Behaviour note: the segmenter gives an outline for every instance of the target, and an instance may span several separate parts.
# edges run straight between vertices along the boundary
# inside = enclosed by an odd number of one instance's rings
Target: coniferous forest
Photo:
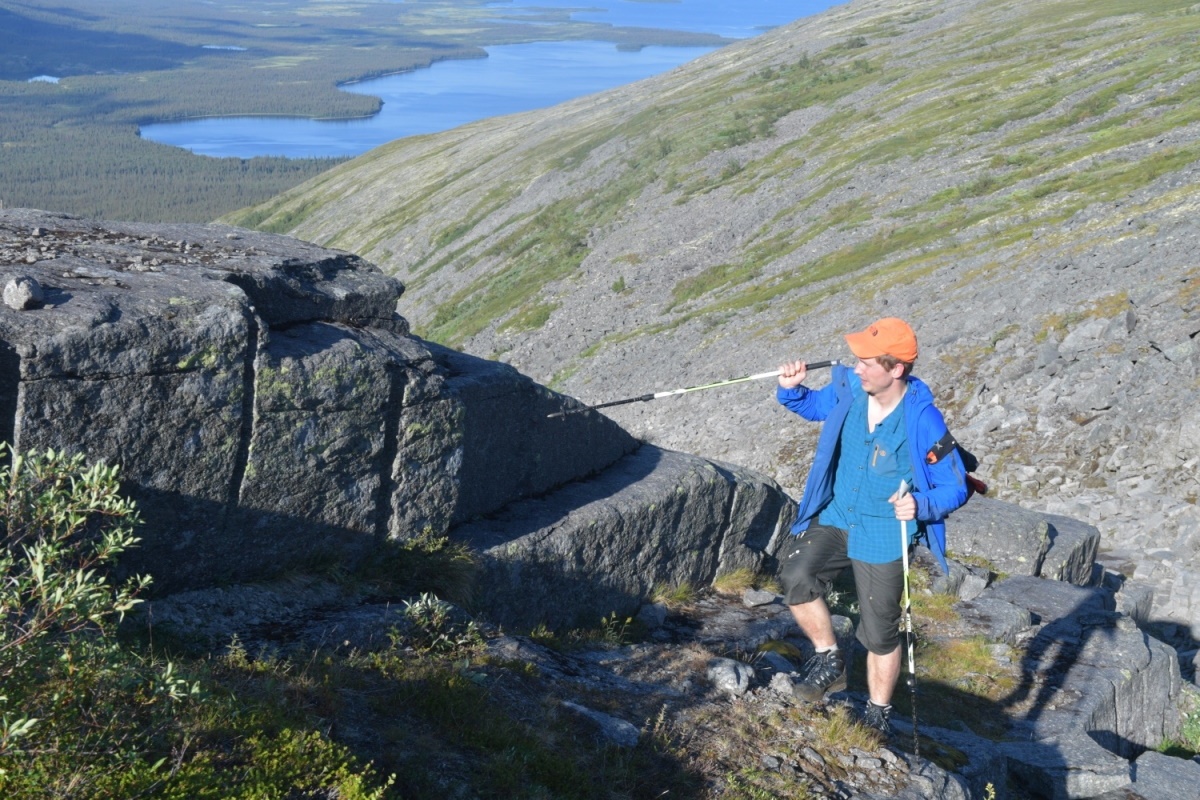
[[[116,0],[102,4],[0,1],[0,206],[40,208],[102,218],[147,221],[205,221],[269,198],[331,167],[342,159],[211,158],[140,138],[138,125],[200,117],[271,115],[337,119],[360,117],[378,112],[379,99],[338,90],[338,84],[421,68],[439,59],[485,57],[482,45],[563,39],[602,39],[627,47],[654,43],[713,44],[722,41],[709,35],[621,28],[569,20],[569,12],[553,10],[505,18],[505,11],[485,8],[484,0],[450,0],[442,2],[371,0],[334,4],[310,0],[288,0],[267,4],[192,1]],[[30,81],[47,74],[59,82]]]

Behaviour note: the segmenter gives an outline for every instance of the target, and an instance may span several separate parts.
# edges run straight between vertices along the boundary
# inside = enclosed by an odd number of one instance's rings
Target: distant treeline
[[[322,172],[345,159],[215,158],[197,156],[181,149],[140,139],[129,126],[92,125],[62,129],[17,143],[5,140],[0,162],[0,203],[7,207],[29,207],[68,212],[103,219],[150,221],[209,221],[231,211],[270,198]]]

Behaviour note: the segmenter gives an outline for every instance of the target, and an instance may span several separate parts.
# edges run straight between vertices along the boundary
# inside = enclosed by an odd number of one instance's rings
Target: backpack
[[[967,472],[966,479],[968,493],[967,500],[976,493],[986,495],[988,491],[988,485],[972,473],[978,469],[979,461],[975,456],[960,445],[949,430],[929,450],[926,455],[926,460],[930,465],[935,464],[951,452],[957,450]]]

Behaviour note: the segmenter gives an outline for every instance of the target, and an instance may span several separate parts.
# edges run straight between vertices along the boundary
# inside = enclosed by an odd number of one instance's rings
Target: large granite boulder
[[[218,225],[153,225],[95,222],[29,210],[0,211],[0,283],[12,289],[0,311],[0,438],[25,451],[54,447],[117,463],[145,518],[141,546],[128,554],[124,567],[153,574],[159,591],[262,578],[302,563],[356,563],[385,537],[405,538],[427,531],[444,534],[451,525],[599,472],[636,447],[636,441],[603,415],[583,413],[548,421],[547,414],[573,402],[533,383],[510,367],[458,354],[416,339],[393,308],[404,287],[357,257],[291,239]]]

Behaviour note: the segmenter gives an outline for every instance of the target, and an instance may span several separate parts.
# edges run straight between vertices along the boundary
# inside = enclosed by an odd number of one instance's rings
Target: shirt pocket
[[[898,478],[902,476],[904,470],[896,450],[889,449],[886,445],[874,443],[871,448],[870,455],[868,461],[868,467],[873,475],[882,478]]]

